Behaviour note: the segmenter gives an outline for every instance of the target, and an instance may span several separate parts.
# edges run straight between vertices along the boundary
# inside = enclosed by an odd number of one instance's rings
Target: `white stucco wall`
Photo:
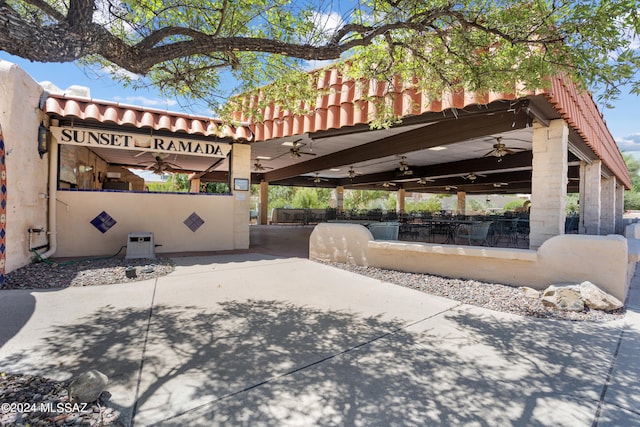
[[[374,240],[370,232],[363,226],[355,224],[340,224],[322,223],[315,228],[310,237],[310,259],[349,263],[413,272],[435,274],[448,277],[472,279],[542,289],[554,283],[590,281],[607,292],[624,301],[628,286],[628,269],[634,267],[629,261],[627,239],[618,235],[601,236],[579,235],[566,235],[554,236],[546,241],[536,250],[448,245],[394,241]]]
[[[155,244],[162,245],[156,248],[156,253],[228,250],[234,249],[234,198],[229,195],[135,193],[120,192],[64,191],[57,191],[57,231],[58,247],[55,257],[79,257],[109,255],[116,253],[120,247],[127,244],[128,233],[137,232],[153,232]],[[118,222],[110,230],[103,234],[89,222],[104,210]],[[182,222],[194,212],[205,222],[197,231],[193,232]]]
[[[15,64],[0,60],[0,125],[3,133],[6,153],[7,186],[6,261],[5,270],[9,272],[29,263],[32,255],[29,251],[29,228],[47,228],[47,205],[48,155],[41,159],[37,151],[37,140],[38,128],[43,116],[38,107],[42,89],[31,77]],[[33,234],[33,246],[39,246],[47,243],[46,233]]]

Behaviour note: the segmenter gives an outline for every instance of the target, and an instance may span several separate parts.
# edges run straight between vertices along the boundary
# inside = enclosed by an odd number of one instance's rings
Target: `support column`
[[[536,121],[533,125],[533,132],[532,147],[533,151],[532,172],[532,189],[530,219],[530,249],[536,249],[553,236],[564,234],[566,199],[568,164],[568,127],[565,121],[561,119],[550,121],[549,128]]]
[[[403,214],[405,211],[405,201],[406,191],[404,188],[400,188],[397,192],[396,210],[398,214]]]
[[[619,183],[616,187],[615,213],[615,233],[618,234],[624,235],[624,223],[623,219],[624,211],[624,193],[625,189],[623,185]]]
[[[585,234],[596,235],[600,235],[601,200],[601,160],[596,160],[589,164],[585,164],[584,170],[585,174],[584,178],[585,182],[584,191],[584,202],[581,207],[581,217],[580,221],[584,229]]]
[[[579,197],[578,201],[579,205],[579,215],[578,234],[586,234],[586,231],[584,227],[584,208],[586,205],[585,195],[586,193],[585,189],[586,173],[586,169],[587,163],[584,161],[580,161],[579,174]]]
[[[459,191],[458,193],[457,191],[457,214],[460,215],[465,215],[466,213],[466,192]]]
[[[600,234],[606,235],[615,233],[615,220],[616,198],[616,187],[617,181],[615,176],[608,178],[601,179],[601,211],[600,230]]]
[[[268,204],[269,200],[268,193],[268,182],[264,181],[260,181],[260,203],[258,215],[258,224],[265,225],[269,224],[268,213]]]
[[[200,192],[200,188],[201,180],[200,178],[192,178],[194,179],[190,179],[189,184],[190,182],[190,193],[198,193]]]
[[[344,187],[342,186],[338,186],[335,188],[336,210],[339,216],[340,215],[344,212]]]
[[[251,147],[247,144],[233,144],[231,155],[231,169],[230,185],[232,189],[233,201],[233,239],[233,249],[248,249],[250,242],[250,191],[234,190],[234,180],[237,178],[251,180]]]

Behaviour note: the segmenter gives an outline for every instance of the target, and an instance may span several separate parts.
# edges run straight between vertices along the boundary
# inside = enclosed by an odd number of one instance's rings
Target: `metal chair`
[[[399,223],[395,222],[382,222],[378,223],[371,223],[368,227],[375,240],[398,240],[399,228]]]
[[[468,225],[464,224],[458,227],[455,234],[454,241],[457,245],[459,238],[467,241],[469,245],[472,245],[472,242],[477,241],[482,245],[489,246],[488,240],[488,236],[489,230],[492,224],[492,220],[487,222],[473,223]]]
[[[495,225],[496,230],[496,234],[495,238],[494,245],[498,246],[504,238],[507,245],[512,245],[518,246],[518,240],[517,227],[518,219],[506,218],[501,218],[496,221]]]

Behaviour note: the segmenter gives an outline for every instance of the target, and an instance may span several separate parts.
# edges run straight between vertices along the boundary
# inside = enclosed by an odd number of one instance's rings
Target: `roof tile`
[[[45,102],[44,113],[61,117],[71,117],[84,120],[132,126],[139,128],[150,128],[156,130],[164,130],[209,136],[230,137],[234,139],[253,140],[253,134],[247,126],[229,127],[223,130],[215,122],[220,123],[222,122],[206,117],[196,116],[173,112],[163,111],[119,104],[106,101],[101,101],[84,98],[76,98],[63,95],[50,95]]]
[[[319,93],[316,100],[315,112],[305,115],[297,115],[290,112],[280,112],[276,117],[273,106],[264,110],[262,122],[251,124],[257,141],[284,137],[330,129],[369,123],[373,113],[378,108],[374,100],[387,102],[396,114],[402,117],[443,111],[449,109],[461,109],[474,105],[486,105],[496,101],[505,100],[511,101],[528,95],[544,95],[550,103],[575,131],[583,137],[585,141],[612,171],[625,186],[630,187],[630,180],[626,166],[618,148],[592,98],[588,93],[581,92],[573,82],[561,76],[552,78],[549,90],[526,90],[520,85],[514,85],[514,91],[503,93],[493,92],[483,93],[463,90],[443,93],[439,99],[431,99],[417,89],[415,80],[403,80],[396,78],[392,83],[363,79],[357,81],[344,79],[336,68],[320,73],[316,85]],[[273,126],[274,120],[290,120],[293,126]],[[255,96],[242,101],[254,104]],[[237,117],[242,120],[248,121],[239,111]],[[259,98],[263,97],[264,93],[260,91]]]

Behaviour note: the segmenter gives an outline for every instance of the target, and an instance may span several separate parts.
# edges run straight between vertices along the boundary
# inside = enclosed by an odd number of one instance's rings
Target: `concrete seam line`
[[[134,427],[134,422],[138,405],[139,394],[146,353],[146,349],[148,341],[149,334],[151,321],[153,313],[153,309],[155,302],[155,296],[158,282],[158,278],[155,278],[154,283],[153,291],[149,308],[148,316],[147,321],[147,326],[144,334],[144,338],[142,352],[141,356],[139,369],[134,398],[134,402],[131,415],[130,425]]]
[[[604,385],[602,389],[596,410],[594,416],[592,427],[597,427],[599,423],[600,416],[601,416],[605,400],[606,395],[613,376],[613,372],[615,368],[617,361],[624,333],[628,325],[626,321],[625,322],[624,327],[621,329],[617,344],[611,361]]]
[[[252,390],[261,386],[278,380],[323,363],[327,361],[349,353],[355,350],[395,334],[400,331],[448,312],[456,309],[464,304],[460,303],[456,305],[436,313],[430,316],[411,322],[407,323],[401,327],[391,330],[371,339],[330,355],[318,360],[290,370],[281,374],[275,375],[269,378],[241,389],[228,393],[210,401],[197,406],[159,421],[157,423],[165,422],[177,418],[190,412],[198,410],[235,396]]]

